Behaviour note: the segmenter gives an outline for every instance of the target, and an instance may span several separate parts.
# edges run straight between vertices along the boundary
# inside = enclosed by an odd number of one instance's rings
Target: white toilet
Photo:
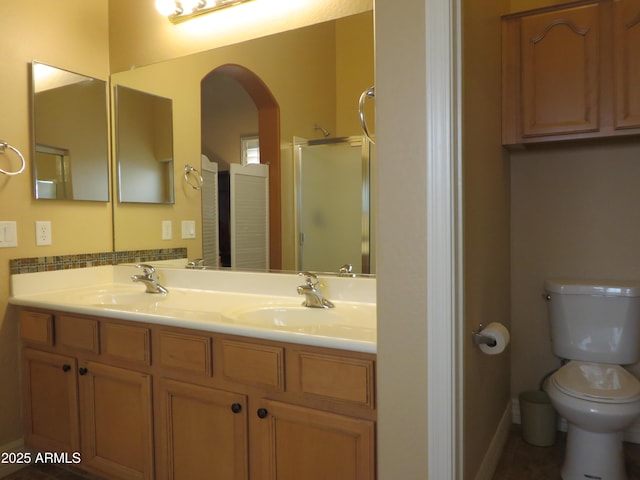
[[[546,383],[545,388],[555,409],[568,423],[567,444],[564,463],[561,472],[563,480],[626,480],[622,441],[624,432],[640,414],[640,381],[619,365],[635,364],[640,358],[640,283],[634,284],[620,282],[594,283],[575,281],[557,281],[547,280],[545,284],[549,309],[553,353],[568,362],[553,374]]]

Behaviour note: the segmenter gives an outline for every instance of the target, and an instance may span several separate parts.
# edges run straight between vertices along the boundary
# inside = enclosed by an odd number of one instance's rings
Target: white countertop
[[[170,291],[166,296],[145,293],[144,285],[131,282],[130,276],[141,272],[133,266],[106,266],[79,269],[12,275],[10,303],[14,305],[61,311],[124,320],[150,323],[317,346],[372,353],[376,352],[375,278],[320,277],[325,296],[335,304],[334,309],[315,309],[300,307],[302,298],[296,294],[296,287],[304,283],[302,278],[293,274],[254,273],[212,270],[191,270],[180,268],[156,268],[162,285]],[[291,312],[297,317],[293,323],[277,318],[267,323],[260,321],[247,321],[242,314],[256,310],[268,316]]]

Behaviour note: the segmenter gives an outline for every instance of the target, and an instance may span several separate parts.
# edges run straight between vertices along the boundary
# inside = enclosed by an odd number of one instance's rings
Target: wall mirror
[[[118,186],[118,197],[121,202],[174,204],[174,181],[172,103],[171,99],[119,85],[115,87],[116,141],[116,154]]]
[[[107,87],[104,81],[33,61],[31,67],[32,86],[33,174],[35,199],[99,201],[109,202],[109,170],[107,98]]]
[[[269,184],[278,182],[278,211],[282,224],[275,229],[280,235],[278,247],[282,257],[280,263],[270,262],[271,270],[297,271],[296,250],[299,239],[296,233],[295,175],[294,164],[295,136],[310,140],[363,135],[357,112],[360,94],[374,84],[373,11],[363,13],[173,59],[113,74],[111,83],[173,99],[175,173],[175,207],[153,214],[142,206],[137,210],[130,205],[114,205],[114,249],[123,250],[187,246],[190,260],[203,256],[203,216],[207,206],[202,204],[205,193],[193,189],[180,180],[184,164],[197,166],[205,178],[215,171],[228,170],[230,164],[242,165],[242,138],[258,136],[261,162],[269,166]],[[244,95],[235,94],[244,79],[222,78],[214,87],[208,80],[211,73],[240,69],[248,71],[262,82],[274,99],[278,108],[275,146],[279,165],[264,160],[271,144],[264,142],[264,124],[260,123],[266,109],[256,101],[255,92],[247,91],[238,104],[231,101]],[[169,219],[178,227],[183,220],[196,220],[196,239],[183,239],[175,226],[172,241],[161,241],[161,221]],[[337,272],[342,263],[362,264],[359,257],[329,265],[326,270]],[[148,234],[133,236],[131,231],[152,232],[155,236],[153,246]],[[331,190],[333,184],[325,182],[325,189]]]

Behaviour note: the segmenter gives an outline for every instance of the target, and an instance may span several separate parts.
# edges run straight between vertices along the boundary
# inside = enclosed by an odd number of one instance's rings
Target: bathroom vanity
[[[294,325],[256,324],[254,316],[247,317],[251,325],[242,325],[241,313],[258,311],[260,322],[272,311],[297,311],[299,299],[269,295],[261,298],[237,292],[199,291],[169,285],[166,298],[141,293],[140,287],[117,283],[108,286],[73,288],[65,291],[12,296],[19,310],[23,376],[25,445],[40,451],[79,452],[82,462],[75,466],[112,479],[311,479],[363,480],[375,478],[375,341],[358,339],[364,316],[353,324],[352,332],[333,339],[327,335],[334,320],[323,326],[309,317]],[[336,315],[341,311],[372,307],[368,302],[336,302],[336,312],[320,310],[312,314]],[[218,301],[201,311],[193,295],[215,295]],[[172,293],[189,300],[192,310],[177,308],[176,300],[170,303]],[[93,303],[83,303],[78,299],[91,297]],[[174,273],[184,279],[185,272]]]

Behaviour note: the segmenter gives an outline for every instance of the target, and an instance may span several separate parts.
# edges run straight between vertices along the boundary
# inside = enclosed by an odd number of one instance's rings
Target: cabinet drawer
[[[223,376],[231,381],[283,391],[284,385],[283,348],[229,340],[222,340],[222,368]]]
[[[74,349],[87,351],[95,353],[99,353],[98,321],[96,320],[77,317],[64,315],[56,316],[55,327],[57,345]]]
[[[161,367],[180,370],[210,376],[212,371],[212,358],[211,339],[206,336],[178,333],[166,331],[159,332],[158,353],[157,357]]]
[[[53,345],[53,317],[51,314],[21,310],[20,313],[20,335],[22,340],[34,344]]]
[[[297,360],[297,378],[295,383],[300,392],[306,395],[322,397],[367,407],[374,408],[374,360],[355,358],[309,352],[299,352]]]
[[[112,358],[136,362],[145,365],[150,365],[150,329],[143,327],[102,322],[100,328],[100,345],[102,354]]]

